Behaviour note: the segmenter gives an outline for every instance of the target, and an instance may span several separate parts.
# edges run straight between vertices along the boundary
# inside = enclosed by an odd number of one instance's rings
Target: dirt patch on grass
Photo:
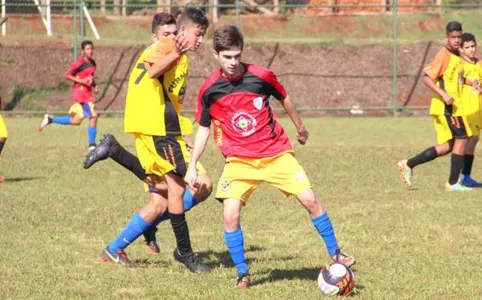
[[[272,68],[279,76],[298,106],[319,108],[323,107],[388,106],[392,104],[393,83],[392,68],[392,49],[390,45],[367,45],[355,47],[344,45],[328,47],[313,45],[299,45],[268,44],[264,45],[247,45],[245,51],[245,61],[258,64]],[[34,47],[25,45],[0,47],[0,62],[11,67],[0,69],[1,88],[18,85],[30,88],[39,87],[54,88],[64,84],[63,89],[59,88],[48,102],[48,109],[60,109],[69,107],[71,100],[70,91],[66,91],[63,74],[73,60],[71,48],[61,43]],[[132,65],[145,46],[97,47],[95,54],[98,66],[97,80],[103,89],[97,97],[99,109],[123,109],[129,73]],[[419,105],[427,105],[430,94],[419,80],[422,68],[441,46],[428,43],[401,45],[398,55],[398,71],[397,100],[398,104]],[[198,89],[206,78],[216,67],[211,55],[209,46],[205,45],[199,52],[190,54],[191,61],[186,108],[194,109]],[[21,102],[15,109],[22,109]]]

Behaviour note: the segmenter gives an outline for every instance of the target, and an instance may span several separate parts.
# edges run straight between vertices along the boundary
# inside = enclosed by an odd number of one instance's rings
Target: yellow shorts
[[[186,144],[181,136],[171,137],[173,136],[153,136],[141,134],[134,134],[137,154],[140,162],[147,174],[154,174],[161,177],[169,172],[173,171],[184,177],[187,170],[187,159],[190,159],[190,154],[187,149]],[[198,162],[197,169],[199,174],[207,173],[201,164]]]
[[[433,123],[436,131],[438,144],[443,144],[453,139],[460,139],[467,138],[472,136],[472,131],[467,120],[467,116],[453,116],[437,115],[433,115]]]
[[[225,165],[217,187],[216,198],[221,201],[230,198],[239,199],[245,206],[253,192],[261,183],[265,182],[277,188],[287,197],[291,195],[298,195],[303,191],[311,188],[311,184],[305,172],[296,159],[293,152],[287,152],[276,156],[256,159],[250,158],[230,157],[226,159]]]
[[[8,138],[8,132],[3,118],[0,114],[0,137],[4,138]]]
[[[87,102],[85,103],[75,103],[71,106],[69,111],[69,115],[75,115],[81,118],[81,119],[88,118],[92,118],[97,116],[97,112],[96,112],[94,103],[92,102]]]
[[[482,115],[481,111],[477,111],[467,116],[467,120],[473,135],[475,136],[479,136],[480,131],[482,127]]]

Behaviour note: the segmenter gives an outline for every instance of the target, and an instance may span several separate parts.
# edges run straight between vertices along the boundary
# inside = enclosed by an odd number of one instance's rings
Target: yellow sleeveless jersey
[[[479,112],[481,107],[481,97],[479,93],[473,89],[471,85],[464,85],[462,89],[462,93],[458,103],[454,103],[454,109],[455,107],[454,115],[470,115]],[[482,79],[482,65],[479,61],[473,62],[463,60],[464,65],[463,70],[463,77],[470,80],[479,80],[479,83]]]
[[[179,118],[179,114],[186,89],[187,78],[189,62],[186,55],[181,56],[173,67],[160,77],[156,78],[150,78],[147,70],[153,63],[175,50],[174,42],[168,38],[164,38],[146,48],[136,62],[129,78],[128,89],[126,100],[124,123],[124,131],[127,133],[138,133],[155,136],[178,135],[183,134]]]
[[[443,89],[449,95],[453,97],[456,103],[460,97],[463,84],[463,63],[458,53],[454,53],[445,47],[439,51],[434,59],[424,70],[425,74],[429,76],[434,81],[436,85]],[[434,93],[431,101],[430,110],[430,115],[453,115],[454,110],[452,105],[447,105],[439,95]]]

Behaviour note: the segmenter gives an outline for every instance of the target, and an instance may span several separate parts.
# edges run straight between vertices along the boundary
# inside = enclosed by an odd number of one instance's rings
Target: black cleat
[[[210,272],[210,269],[208,265],[204,264],[198,254],[199,253],[191,252],[181,256],[178,249],[176,248],[173,253],[174,257],[178,262],[182,263],[192,272]]]
[[[107,159],[109,156],[110,151],[113,146],[118,145],[118,142],[112,134],[106,134],[100,141],[98,145],[92,150],[89,153],[86,157],[83,163],[84,169],[87,169],[99,161]]]

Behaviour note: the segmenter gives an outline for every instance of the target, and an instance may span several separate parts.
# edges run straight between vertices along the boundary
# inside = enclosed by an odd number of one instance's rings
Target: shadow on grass
[[[268,271],[259,273],[260,275],[265,277],[258,280],[257,281],[255,276],[252,286],[261,285],[267,283],[286,280],[307,280],[311,281],[316,282],[319,274],[320,268],[300,268],[298,269],[275,269]],[[365,286],[356,283],[356,276],[355,279],[355,287],[352,291],[348,296],[357,296],[363,293]],[[355,270],[352,271],[356,272]]]
[[[200,251],[199,254],[204,260],[207,265],[213,269],[217,268],[221,265],[228,266],[233,266],[232,260],[230,255],[228,251],[219,251],[208,250],[204,251]],[[266,250],[266,248],[254,245],[252,245],[245,249],[245,253],[262,251]],[[250,259],[247,259],[247,263],[250,264]]]
[[[7,178],[5,179],[6,183],[11,182],[17,182],[28,181],[42,179],[39,177],[16,177],[14,178]]]
[[[165,261],[154,261],[146,259],[137,259],[139,260],[135,260],[131,261],[135,264],[131,267],[136,268],[165,268],[171,266],[171,264]]]

